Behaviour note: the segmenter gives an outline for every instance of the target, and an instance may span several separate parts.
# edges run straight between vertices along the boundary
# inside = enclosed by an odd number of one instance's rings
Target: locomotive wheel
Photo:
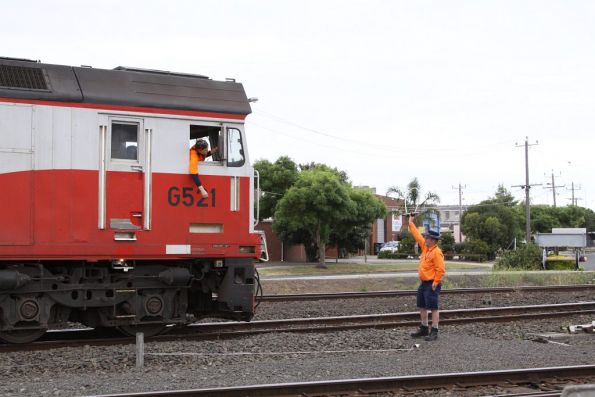
[[[0,331],[0,340],[10,343],[17,344],[21,344],[33,342],[45,334],[46,330],[44,329],[24,329],[22,330],[4,331]]]
[[[123,334],[127,336],[132,336],[132,337],[136,336],[136,333],[140,332],[144,333],[144,336],[147,337],[155,336],[161,333],[166,329],[166,325],[162,324],[142,324],[140,325],[130,325],[118,326],[117,329]]]

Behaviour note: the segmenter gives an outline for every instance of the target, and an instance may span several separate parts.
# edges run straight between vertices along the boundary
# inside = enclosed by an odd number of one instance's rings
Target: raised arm
[[[409,222],[408,227],[414,238],[419,245],[422,250],[425,248],[425,240],[417,228],[414,223],[414,218],[415,217],[411,216],[409,218]]]

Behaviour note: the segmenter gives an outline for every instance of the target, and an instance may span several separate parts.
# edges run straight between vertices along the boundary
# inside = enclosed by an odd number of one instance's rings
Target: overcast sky
[[[530,183],[543,184],[530,189],[533,203],[552,204],[551,175],[555,176],[558,206],[570,204],[572,182],[579,205],[595,208],[595,190],[593,161],[595,116],[595,1],[498,0],[438,1],[307,1],[233,1],[225,0],[203,1],[1,1],[2,9],[0,56],[31,58],[48,63],[112,68],[121,65],[203,74],[219,80],[230,76],[243,83],[249,97],[259,98],[246,122],[250,158],[274,160],[286,154],[298,164],[317,161],[346,171],[354,185],[369,185],[383,195],[390,186],[403,187],[416,176],[425,190],[439,194],[442,204],[458,204],[458,184],[463,184],[463,204],[473,204],[492,196],[500,183],[522,200],[525,192],[514,186],[525,184],[524,142],[527,135],[531,144],[529,152]]]

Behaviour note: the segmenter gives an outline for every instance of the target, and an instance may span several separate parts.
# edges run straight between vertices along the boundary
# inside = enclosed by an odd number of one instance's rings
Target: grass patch
[[[286,280],[278,279],[263,281],[264,294],[318,293],[341,292],[358,292],[396,290],[416,290],[420,281],[414,276],[408,277],[374,278],[362,278],[333,280],[323,279],[301,280]],[[595,284],[595,272],[578,272],[556,273],[543,271],[530,273],[514,272],[506,273],[500,272],[464,275],[446,275],[443,281],[443,289],[466,288],[497,287],[541,286],[550,285],[586,284]]]
[[[472,288],[507,287],[530,286],[564,285],[573,284],[591,284],[595,283],[595,275],[592,273],[579,272],[557,273],[549,273],[544,271],[543,273],[507,272],[497,272],[479,275],[468,275],[447,277],[451,284],[448,288]]]
[[[363,273],[392,272],[417,272],[418,268],[418,262],[400,262],[402,263],[382,264],[354,264],[342,263],[336,264],[330,263],[326,263],[327,269],[317,268],[315,264],[279,265],[281,266],[261,267],[257,270],[262,277],[281,276],[297,276],[320,275],[342,274]],[[476,265],[467,263],[446,262],[446,272],[459,270],[472,269],[480,267]]]

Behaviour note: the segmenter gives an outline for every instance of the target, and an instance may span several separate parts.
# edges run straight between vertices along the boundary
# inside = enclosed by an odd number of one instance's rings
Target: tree
[[[488,250],[487,254],[490,259],[495,257],[496,250],[505,249],[511,246],[515,238],[521,238],[523,234],[521,227],[524,218],[522,212],[517,209],[517,203],[512,195],[501,184],[497,190],[494,197],[481,202],[477,205],[469,207],[462,217],[462,231],[470,240],[481,241],[487,245]]]
[[[437,193],[427,192],[424,197],[421,192],[421,186],[417,178],[414,178],[408,183],[406,191],[401,190],[399,187],[395,186],[390,187],[387,191],[387,196],[393,194],[404,201],[407,208],[407,212],[412,212],[418,209],[419,215],[415,217],[417,222],[431,219],[430,214],[437,213],[436,209],[428,208],[436,205],[441,201]]]
[[[454,253],[455,240],[453,234],[450,232],[444,232],[446,233],[442,233],[441,238],[439,241],[439,245],[445,255]]]
[[[260,177],[260,186],[263,193],[260,199],[260,203],[259,220],[267,219],[272,217],[279,201],[290,187],[297,181],[299,174],[297,166],[288,156],[281,156],[273,163],[267,160],[259,160],[254,163],[254,168],[259,171]]]
[[[369,237],[372,223],[377,219],[386,217],[387,210],[385,204],[367,190],[359,188],[353,188],[349,187],[349,196],[354,205],[354,209],[352,213],[342,221],[337,223],[332,227],[329,242],[336,244],[340,248],[344,248],[349,252],[353,252],[358,249],[363,248],[363,242]]]
[[[550,233],[552,230],[552,228],[561,227],[561,224],[558,218],[559,213],[556,208],[543,205],[537,206],[531,206],[531,230],[535,232],[546,233]]]
[[[341,181],[337,175],[330,171],[319,169],[315,169],[301,172],[297,181],[285,194],[278,203],[274,216],[273,230],[281,239],[295,241],[299,239],[307,247],[317,246],[319,266],[324,268],[326,247],[333,226],[348,219],[355,210],[355,203],[351,200],[349,192],[349,185]]]
[[[299,164],[299,168],[301,171],[318,170],[328,171],[333,173],[337,175],[341,181],[345,183],[349,183],[348,174],[344,171],[338,170],[336,167],[332,168],[329,166],[321,163],[312,162],[304,164]]]

